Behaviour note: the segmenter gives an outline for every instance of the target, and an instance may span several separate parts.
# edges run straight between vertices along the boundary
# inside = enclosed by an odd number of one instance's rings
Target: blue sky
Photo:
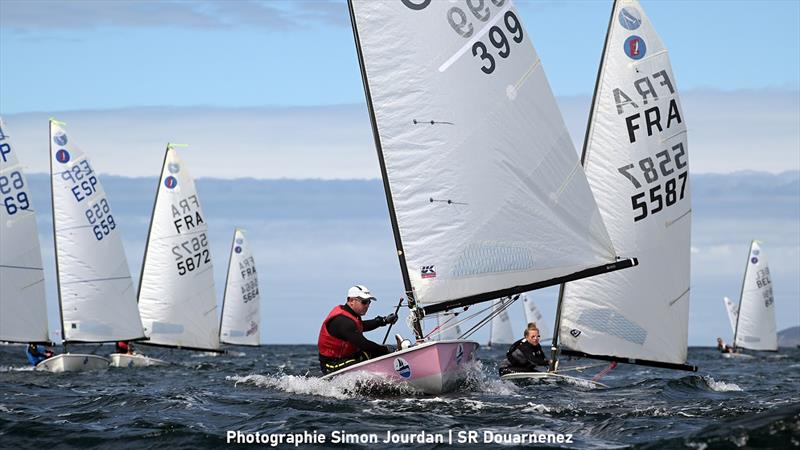
[[[0,113],[8,115],[22,112],[122,108],[137,106],[210,106],[325,105],[363,102],[363,93],[345,1],[279,1],[158,1],[32,1],[4,0],[0,5]],[[800,89],[800,1],[642,1],[644,7],[670,49],[674,69],[681,89]],[[530,36],[539,51],[556,96],[586,95],[592,92],[611,5],[611,1],[517,1],[517,6]]]

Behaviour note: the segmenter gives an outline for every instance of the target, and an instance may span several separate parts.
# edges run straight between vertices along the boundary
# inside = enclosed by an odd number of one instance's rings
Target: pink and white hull
[[[473,341],[459,340],[446,340],[422,343],[409,348],[363,362],[326,375],[322,379],[329,379],[347,373],[364,372],[380,376],[390,381],[406,383],[422,393],[434,395],[449,392],[465,379],[467,374],[466,364],[473,360],[479,344]]]

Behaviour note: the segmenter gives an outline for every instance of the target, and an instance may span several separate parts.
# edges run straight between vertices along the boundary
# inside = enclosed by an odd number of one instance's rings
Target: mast
[[[161,182],[169,151],[171,148],[171,144],[167,143],[161,170],[158,177],[158,181],[156,187],[156,192],[151,213],[151,218],[148,229],[144,251],[143,259],[141,264],[139,281],[137,291],[137,303],[138,303],[141,292],[142,283],[150,241],[151,234],[160,190]]]
[[[750,254],[752,251],[753,244],[756,240],[752,240],[749,248],[748,249],[748,256],[746,259],[746,263],[745,270],[743,274],[742,285],[740,292],[740,298],[737,312],[736,325],[734,332],[733,341],[733,347],[735,353],[737,349],[737,343],[736,345],[738,330],[739,322],[741,314],[741,310],[744,297],[743,296],[746,281],[748,266],[749,268]]]
[[[219,332],[220,341],[222,344],[222,325],[224,317],[227,290],[229,279],[230,269],[234,250],[236,235],[238,228],[235,228],[232,238],[228,264],[226,270],[226,278],[223,290],[223,295],[219,326]]]
[[[348,6],[363,85],[376,149],[378,156],[387,203],[400,266],[409,307],[413,313],[413,329],[418,340],[423,338],[421,323],[421,316],[416,306],[413,287],[410,280],[397,219],[390,187],[380,138],[365,66],[361,44],[352,0],[348,0]]]
[[[64,353],[67,353],[67,348],[64,324],[62,300],[59,265],[58,250],[55,215],[53,178],[54,174],[53,169],[53,150],[52,145],[53,141],[52,136],[52,125],[55,120],[54,118],[50,118],[49,123],[49,130],[48,137],[50,152],[50,174],[51,178],[50,182],[51,192],[51,205],[52,223],[55,259],[56,278],[59,306],[59,313],[61,333],[61,337],[64,350]]]

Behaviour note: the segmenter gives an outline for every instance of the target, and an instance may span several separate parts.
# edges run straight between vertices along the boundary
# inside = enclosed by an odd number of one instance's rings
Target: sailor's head
[[[367,287],[362,285],[355,285],[348,290],[347,299],[347,304],[354,312],[360,316],[366,314],[367,311],[371,302],[376,300]]]
[[[538,328],[535,323],[532,322],[527,325],[524,336],[526,341],[534,345],[539,344],[540,340],[540,333]]]

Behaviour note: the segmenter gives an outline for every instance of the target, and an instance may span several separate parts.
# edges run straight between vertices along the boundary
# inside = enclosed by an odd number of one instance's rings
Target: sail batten
[[[91,162],[66,131],[64,124],[50,120],[50,151],[54,241],[56,249],[56,269],[63,342],[107,342],[139,339],[145,336],[132,287],[133,283],[122,243],[119,226],[110,201]]]
[[[635,361],[659,362],[665,367],[684,364],[687,358],[690,269],[691,208],[686,127],[668,53],[637,0],[619,0],[614,3],[591,110],[582,157],[586,174],[615,249],[622,254],[635,254],[642,264],[633,269],[568,283],[562,289],[560,304],[560,322],[556,324],[559,343],[568,351],[603,356],[624,362]]]
[[[193,179],[181,160],[174,146],[168,145],[166,151],[158,186],[145,253],[139,290],[139,304],[148,344],[197,350],[215,351],[219,349],[219,326],[207,223]]]
[[[428,313],[516,294],[573,274],[615,263],[616,256],[539,60],[512,2],[487,2],[474,11],[446,2],[349,1],[364,85],[404,282],[408,294]]]
[[[17,149],[8,133],[2,118],[0,118],[0,176],[4,180],[0,195],[0,246],[2,250],[0,254],[0,288],[0,341],[9,342],[49,342],[49,336],[42,259],[34,209],[27,180],[17,155]]]

